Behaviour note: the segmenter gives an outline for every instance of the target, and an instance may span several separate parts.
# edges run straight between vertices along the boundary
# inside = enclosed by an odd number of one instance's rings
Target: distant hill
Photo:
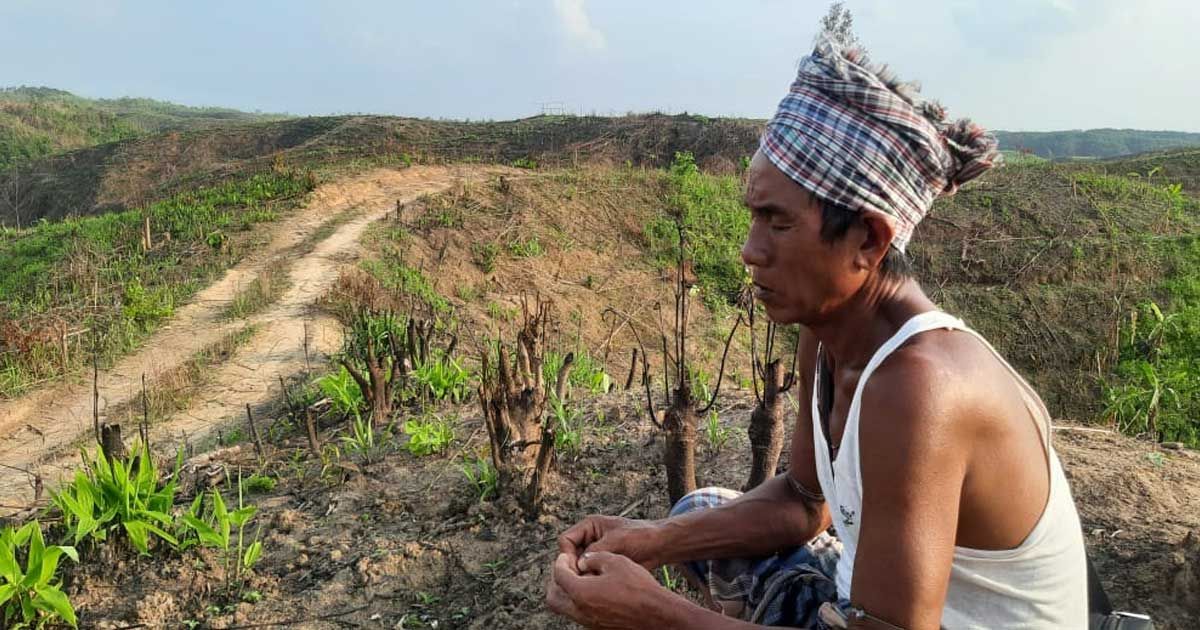
[[[0,88],[0,169],[22,161],[33,159],[64,151],[88,147],[162,131],[194,129],[243,122],[253,122],[282,119],[286,116],[248,113],[232,109],[208,107],[192,107],[144,98],[87,99],[62,90],[44,87]]]
[[[1200,133],[1122,129],[1095,129],[1045,132],[1020,132],[996,131],[1001,149],[1011,151],[1026,151],[1047,159],[1096,158],[1100,159],[1124,156],[1147,152],[1200,146]]]

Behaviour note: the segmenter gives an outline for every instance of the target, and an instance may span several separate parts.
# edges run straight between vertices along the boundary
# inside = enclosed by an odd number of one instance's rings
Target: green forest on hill
[[[254,114],[226,108],[206,107],[192,107],[144,98],[88,99],[65,91],[43,87],[0,88],[0,171],[10,165],[68,150],[83,148],[166,130],[190,129],[221,124],[279,119],[283,116]]]

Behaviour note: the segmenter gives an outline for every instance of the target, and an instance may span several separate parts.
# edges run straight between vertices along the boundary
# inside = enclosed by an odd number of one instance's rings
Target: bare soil
[[[328,628],[569,628],[542,606],[543,586],[559,532],[589,513],[624,514],[633,518],[662,518],[667,511],[666,486],[660,464],[661,444],[635,395],[617,393],[584,402],[587,430],[581,454],[560,457],[542,516],[535,522],[524,521],[514,503],[480,501],[457,468],[459,457],[486,443],[478,414],[468,404],[457,428],[464,441],[449,454],[418,458],[399,448],[374,463],[323,477],[289,463],[297,442],[277,450],[264,470],[280,478],[274,492],[251,498],[259,507],[267,553],[247,589],[262,595],[254,604],[221,595],[218,575],[197,556],[87,565],[71,578],[71,593],[88,627],[117,628],[139,623],[152,627],[179,627],[189,620],[204,628],[269,627]],[[1200,458],[1192,451],[1159,451],[1155,446],[1116,435],[1071,429],[1056,430],[1056,446],[1066,466],[1085,525],[1086,539],[1111,597],[1120,608],[1153,613],[1160,628],[1190,629],[1200,623],[1199,572],[1200,501],[1193,489],[1200,486]],[[697,464],[701,485],[741,486],[748,472],[750,457],[745,431],[753,401],[747,392],[734,391],[717,406],[734,437],[719,453],[701,441]],[[258,468],[250,448],[236,445],[204,461],[247,471]]]

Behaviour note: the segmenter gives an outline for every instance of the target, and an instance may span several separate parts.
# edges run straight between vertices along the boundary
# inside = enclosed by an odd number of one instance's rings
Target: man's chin
[[[772,322],[782,325],[787,325],[801,323],[801,319],[796,312],[772,304],[771,302],[764,300],[761,303],[767,316]]]

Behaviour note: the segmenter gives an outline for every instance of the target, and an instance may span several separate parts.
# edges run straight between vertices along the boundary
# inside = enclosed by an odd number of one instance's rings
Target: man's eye
[[[778,224],[774,223],[770,225],[772,231],[776,231],[780,232],[790,230],[793,226],[790,224],[784,224],[780,223]]]

